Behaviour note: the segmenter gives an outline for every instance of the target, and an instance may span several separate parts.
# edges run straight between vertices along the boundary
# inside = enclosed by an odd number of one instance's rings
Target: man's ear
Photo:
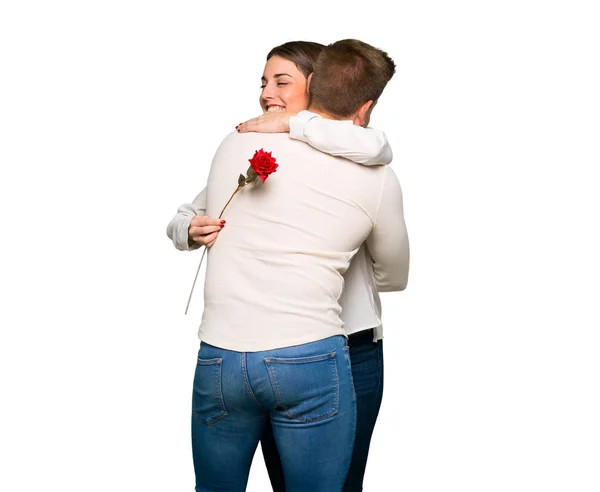
[[[310,84],[312,79],[313,73],[312,71],[308,76],[307,79],[307,85],[306,89],[308,94],[310,94]]]
[[[373,106],[373,100],[369,100],[361,106],[357,112],[353,123],[356,125],[365,127],[369,125],[368,124],[370,119],[370,113]]]

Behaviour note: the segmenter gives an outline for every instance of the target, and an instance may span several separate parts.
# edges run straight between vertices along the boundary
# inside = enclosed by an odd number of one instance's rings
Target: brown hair
[[[267,61],[274,56],[279,56],[294,63],[307,79],[314,70],[314,64],[318,58],[322,50],[325,46],[319,43],[304,41],[292,41],[283,44],[272,49],[267,56]]]
[[[375,103],[392,77],[395,72],[395,63],[385,52],[359,40],[347,39],[336,42],[324,47],[314,65],[314,71],[310,85],[310,106],[327,113],[334,117],[345,118],[352,116],[365,103],[371,99]]]

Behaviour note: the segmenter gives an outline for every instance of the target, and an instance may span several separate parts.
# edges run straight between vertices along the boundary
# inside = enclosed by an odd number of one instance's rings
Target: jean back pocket
[[[329,418],[337,414],[339,407],[339,380],[336,359],[336,352],[326,354],[301,358],[265,358],[265,362],[278,406],[290,417],[302,423],[308,423]]]
[[[193,386],[192,413],[195,418],[202,423],[209,425],[214,423],[228,415],[223,399],[221,381],[221,372],[222,358],[216,358],[208,360],[198,359],[195,374]]]

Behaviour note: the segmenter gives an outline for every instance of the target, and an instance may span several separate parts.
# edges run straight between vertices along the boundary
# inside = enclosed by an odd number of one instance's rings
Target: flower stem
[[[201,267],[203,259],[206,253],[207,248],[208,247],[204,246],[204,250],[202,255],[200,261],[194,280],[190,293],[188,301],[185,312],[186,316],[188,311],[194,289]],[[221,218],[225,210],[235,195],[240,191],[242,187],[238,186],[238,187],[234,192],[222,210],[218,218]]]
[[[241,189],[241,188],[239,185],[238,187],[231,196],[230,198],[222,210],[218,218],[220,219],[222,216],[225,210],[233,198]]]
[[[199,265],[196,273],[190,293],[186,307],[185,313],[187,316],[187,314],[191,300],[194,289],[202,263],[204,257],[207,249],[205,245],[203,253],[201,257]]]

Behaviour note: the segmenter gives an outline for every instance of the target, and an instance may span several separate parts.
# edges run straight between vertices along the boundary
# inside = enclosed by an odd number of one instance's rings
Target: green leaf
[[[252,167],[250,166],[247,172],[248,178],[255,177],[256,177],[256,173]]]
[[[246,182],[246,177],[244,175],[240,174],[238,180],[238,186],[243,186]]]
[[[255,172],[253,176],[249,176],[246,180],[246,183],[250,183],[256,180],[257,176]]]

